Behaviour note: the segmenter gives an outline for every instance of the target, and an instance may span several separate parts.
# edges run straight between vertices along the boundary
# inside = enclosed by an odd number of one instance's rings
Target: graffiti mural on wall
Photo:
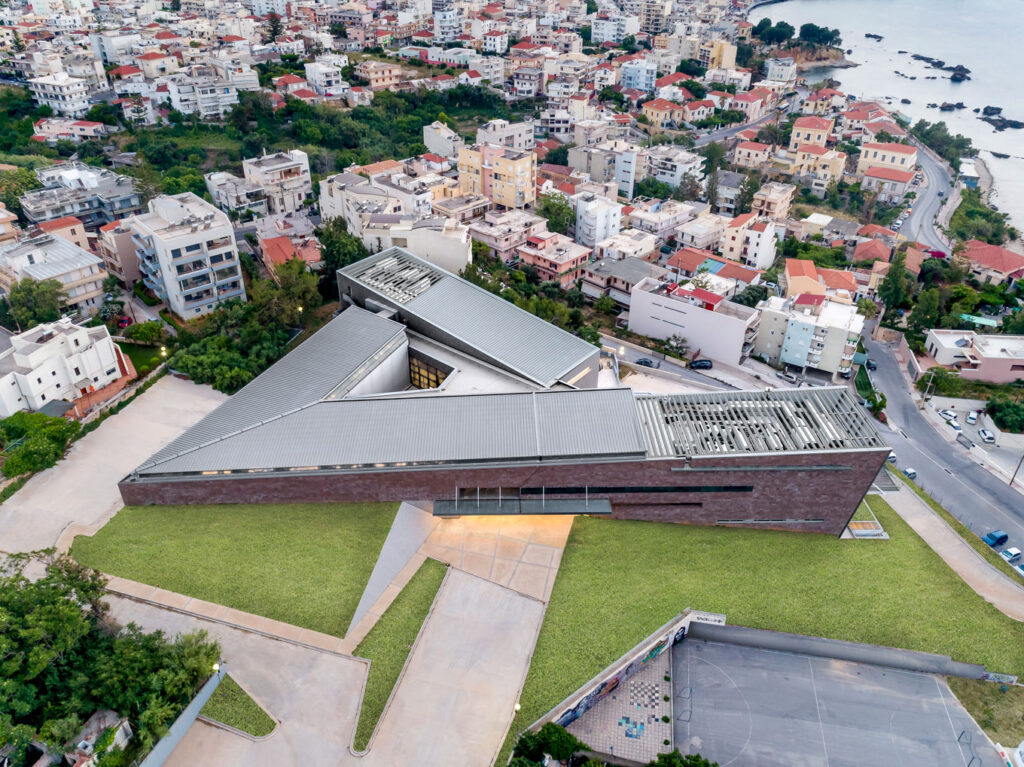
[[[553,721],[564,727],[573,722],[644,667],[648,663],[658,657],[671,645],[681,640],[685,635],[685,622],[664,635],[651,647],[618,670],[597,684],[592,691],[587,694],[573,706],[565,711]]]

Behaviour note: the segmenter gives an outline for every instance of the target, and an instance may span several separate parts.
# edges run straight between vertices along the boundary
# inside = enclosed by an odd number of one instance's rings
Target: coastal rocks
[[[898,50],[897,53],[902,55],[907,53],[907,51],[903,50]]]
[[[912,103],[910,99],[906,98],[901,98],[900,103],[903,104],[910,104]]]
[[[947,65],[945,61],[931,57],[919,54],[911,54],[912,59],[926,63],[932,68],[950,72],[951,74],[950,80],[953,82],[962,82],[970,79],[970,70],[962,65]]]
[[[961,110],[967,107],[961,102],[952,103],[950,102],[945,102],[939,106],[940,111],[946,112],[950,112],[956,110]]]
[[[1002,114],[1002,108],[993,106],[985,106],[982,110],[982,114],[986,116],[994,116]]]
[[[989,151],[993,156],[1000,159],[1007,159],[1011,156],[1006,153],[1002,153],[994,151]]]
[[[1020,129],[1024,128],[1024,122],[1003,117],[997,115],[995,116],[986,116],[979,118],[993,126],[998,131],[1002,131],[1008,129]]]
[[[881,41],[885,38],[881,35],[870,33],[865,33],[864,37],[870,39]]]

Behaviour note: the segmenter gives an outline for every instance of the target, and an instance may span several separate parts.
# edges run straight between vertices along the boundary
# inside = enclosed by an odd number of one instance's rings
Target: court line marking
[[[813,664],[810,657],[807,657],[810,673],[810,677],[812,685],[812,691],[815,697],[816,711],[818,717],[819,725],[824,753],[826,767],[829,765],[829,760],[824,730],[824,727],[820,712],[819,700],[817,695],[814,675]]]

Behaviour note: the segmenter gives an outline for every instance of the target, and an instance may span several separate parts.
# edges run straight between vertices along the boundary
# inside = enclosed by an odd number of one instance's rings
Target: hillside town
[[[91,664],[63,688],[64,656],[9,668],[23,693],[0,693],[0,765],[235,764],[584,764],[688,765],[813,763],[826,740],[847,763],[896,764],[887,737],[846,701],[839,671],[822,685],[864,750],[815,728],[789,743],[767,715],[760,762],[724,723],[737,701],[714,703],[710,676],[682,689],[676,670],[706,656],[741,674],[743,646],[853,664],[870,676],[889,666],[938,675],[940,691],[887,687],[878,705],[901,709],[901,695],[926,701],[907,723],[899,764],[1024,764],[1024,732],[987,713],[994,678],[1021,719],[1024,666],[1024,469],[1024,250],[1008,217],[992,206],[989,174],[972,143],[940,123],[912,122],[890,98],[857,96],[817,69],[845,58],[841,29],[747,20],[753,4],[739,0],[94,0],[14,0],[0,7],[0,549],[8,553],[0,613],[15,616],[43,572],[87,618],[67,647]],[[887,545],[921,564],[843,561],[833,595],[796,609],[814,617],[880,591],[852,573],[909,568],[926,624],[943,598],[988,629],[934,622],[926,632],[806,619],[733,598],[734,586],[641,586],[645,547],[657,581],[687,583],[676,557],[659,549],[658,529],[687,551],[819,539],[861,549]],[[588,658],[567,660],[551,645],[603,629],[566,608],[602,566],[569,556],[587,531],[625,571],[617,583],[664,591],[665,604],[608,632]],[[116,693],[136,684],[111,671],[133,641],[163,659],[180,652],[189,677],[154,683],[148,701]],[[774,667],[750,683],[764,706],[787,671]],[[614,594],[589,594],[587,617],[607,622]],[[933,734],[937,701],[962,737]],[[207,550],[199,538],[238,542],[238,551]],[[339,567],[341,586],[308,575]],[[774,645],[763,629],[808,640]],[[937,568],[957,581],[927,590]],[[1002,639],[975,652],[985,630]],[[108,675],[88,692],[77,679]]]

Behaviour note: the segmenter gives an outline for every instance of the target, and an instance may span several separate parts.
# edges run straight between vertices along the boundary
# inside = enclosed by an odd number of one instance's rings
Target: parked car
[[[947,422],[950,427],[956,432],[962,432],[962,427],[959,422],[954,419]]]
[[[118,321],[118,327],[121,329],[127,328],[129,325],[133,324],[132,318],[127,316],[122,316]]]
[[[994,530],[985,535],[982,539],[984,543],[994,548],[1007,542],[1008,538],[1008,534],[1004,531],[1000,530]]]
[[[785,372],[780,372],[776,374],[778,378],[792,384],[796,384],[799,382],[799,378],[791,373]]]
[[[654,361],[649,358],[638,358],[635,364],[645,367],[653,368],[655,365]]]
[[[955,420],[957,417],[957,412],[947,409],[945,409],[938,411],[939,416],[948,421]]]
[[[891,463],[895,464],[897,460],[897,457],[894,451],[890,451],[889,455],[887,457],[887,461]]]
[[[966,423],[972,425],[977,423],[978,417],[978,411],[971,411],[966,417]]]
[[[908,477],[908,478],[912,480],[916,479],[917,475],[917,471],[909,467],[903,470],[904,475]]]
[[[990,430],[986,429],[979,429],[979,438],[984,442],[988,444],[994,444],[996,440],[994,434]]]
[[[840,371],[839,376],[846,380],[850,380],[852,377],[852,373],[850,369],[847,369]]]
[[[937,195],[941,198],[945,196],[945,192],[943,191],[938,191]]]
[[[1024,579],[1024,564],[1019,564],[1015,566],[1015,568],[1020,576]]]
[[[1009,547],[1000,552],[1000,556],[1004,558],[1007,562],[1012,563],[1020,559],[1021,557],[1021,550],[1016,547]]]
[[[713,369],[713,361],[709,359],[698,359],[690,362],[689,367],[696,370],[708,370]]]
[[[867,358],[865,365],[869,371],[873,371],[877,370],[877,364],[873,359]]]

